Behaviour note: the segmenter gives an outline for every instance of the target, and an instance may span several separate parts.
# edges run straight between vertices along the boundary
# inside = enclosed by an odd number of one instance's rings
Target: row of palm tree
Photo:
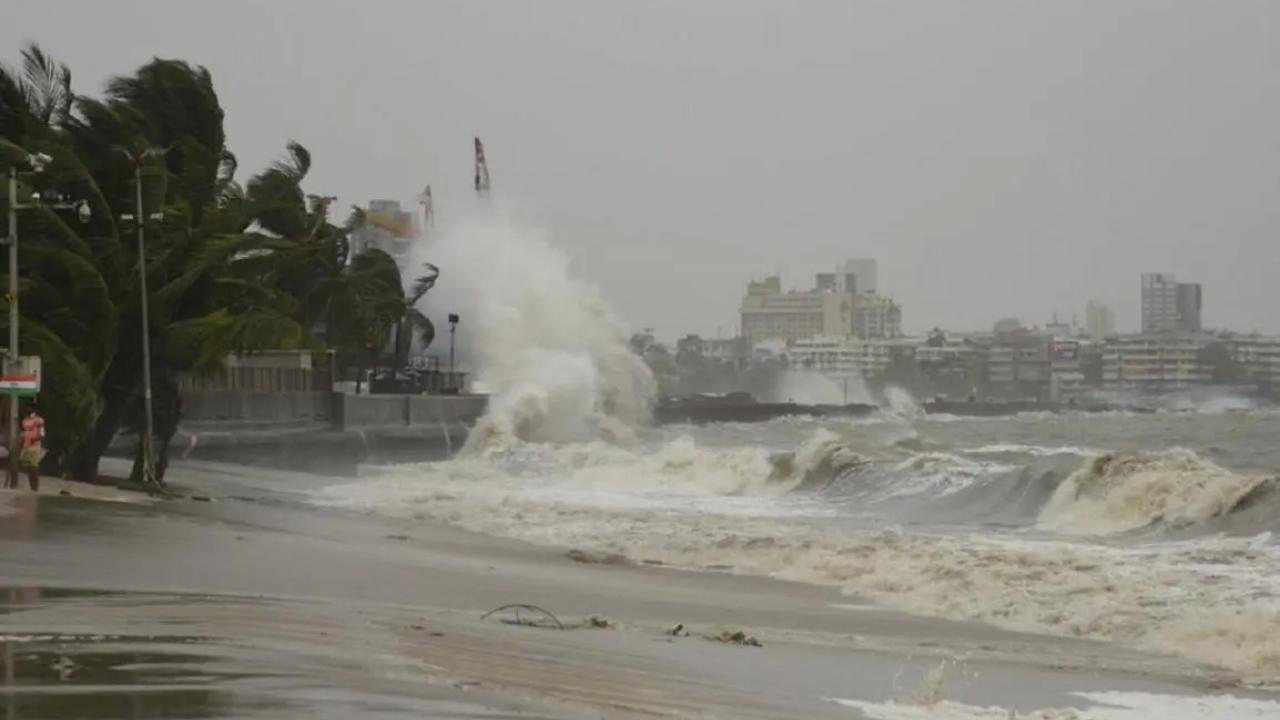
[[[48,422],[48,466],[78,479],[96,480],[99,460],[117,435],[141,427],[141,271],[147,278],[158,476],[163,477],[168,445],[180,419],[177,374],[216,370],[229,354],[272,348],[337,349],[340,360],[357,367],[376,366],[392,341],[402,363],[415,336],[424,347],[435,331],[417,306],[439,273],[432,265],[406,293],[397,264],[384,251],[368,250],[352,257],[347,236],[363,219],[358,209],[341,225],[330,217],[329,199],[306,195],[302,186],[312,164],[308,150],[290,142],[282,159],[242,184],[236,180],[237,162],[226,143],[221,106],[208,70],[178,60],[154,59],[130,75],[113,78],[99,99],[74,93],[69,69],[32,44],[23,51],[21,69],[0,66],[0,169],[21,165],[34,152],[53,158],[42,174],[22,176],[21,196],[51,192],[88,201],[91,217],[84,225],[54,208],[36,207],[19,212],[19,310],[22,353],[41,355],[45,371],[40,406]],[[146,215],[162,209],[162,218],[148,222],[146,256],[139,259],[131,222],[139,169]],[[7,330],[8,298],[0,302],[0,329]],[[0,258],[0,274],[8,274],[7,262]]]

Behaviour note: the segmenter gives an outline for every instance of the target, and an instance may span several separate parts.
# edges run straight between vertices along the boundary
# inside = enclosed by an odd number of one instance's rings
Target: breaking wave
[[[1204,525],[1231,513],[1275,480],[1263,476],[1239,474],[1222,468],[1185,449],[1174,449],[1160,452],[1123,454],[1115,453],[1102,454],[1090,460],[1061,484],[1041,513],[1037,523],[1041,528],[1069,534],[1109,534],[1159,525],[1176,527]]]
[[[629,446],[601,441],[561,444],[512,441],[480,447],[454,461],[372,469],[362,481],[321,490],[321,503],[445,522],[476,531],[694,569],[710,567],[837,586],[851,594],[922,615],[982,621],[1014,629],[1119,642],[1233,670],[1246,680],[1280,681],[1280,550],[1268,534],[1233,538],[1210,535],[1218,523],[1255,510],[1272,527],[1275,515],[1257,495],[1267,482],[1225,470],[1187,451],[1103,455],[1065,472],[980,462],[954,453],[905,451],[820,427],[787,453],[772,453],[757,445],[716,446],[687,433],[672,437],[652,430]],[[1124,545],[1046,536],[1043,532],[1118,532],[1157,523],[1197,523],[1201,537]],[[955,531],[903,531],[892,519],[894,511],[917,527],[963,522]],[[977,521],[1013,526],[973,532]],[[884,511],[870,524],[863,512]]]
[[[578,441],[627,435],[632,427],[647,417],[655,387],[651,371],[629,347],[626,327],[603,300],[595,287],[570,275],[568,256],[550,243],[543,234],[519,227],[502,212],[489,210],[448,230],[428,250],[434,263],[446,268],[431,299],[439,306],[458,309],[465,319],[460,332],[462,354],[476,381],[490,392],[490,408],[468,442],[473,446],[504,442],[511,438],[539,441]]]

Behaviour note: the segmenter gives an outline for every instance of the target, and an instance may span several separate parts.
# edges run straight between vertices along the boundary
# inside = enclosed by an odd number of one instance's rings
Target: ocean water
[[[454,461],[367,469],[360,480],[324,490],[316,501],[394,516],[428,519],[531,542],[618,553],[632,559],[837,585],[852,596],[923,615],[975,620],[1015,629],[1102,640],[1161,653],[1235,672],[1246,684],[1280,683],[1280,545],[1272,534],[1280,525],[1276,472],[1280,465],[1280,414],[1249,413],[1025,417],[953,421],[895,415],[850,422],[789,419],[758,425],[637,429],[627,440],[541,443],[512,438],[472,448]]]
[[[688,568],[755,574],[837,586],[856,599],[922,615],[978,621],[1012,629],[1097,640],[1163,654],[1235,674],[1242,684],[1280,685],[1280,497],[1280,413],[1213,403],[1151,414],[1029,414],[1003,418],[926,417],[907,393],[891,391],[880,414],[856,420],[786,418],[763,424],[647,427],[640,410],[652,399],[652,377],[627,351],[625,330],[594,288],[571,279],[567,261],[542,238],[500,221],[484,221],[448,234],[438,249],[471,284],[500,279],[495,291],[470,297],[478,323],[469,352],[480,381],[494,393],[490,412],[452,461],[366,469],[360,480],[318,491],[315,502],[392,516],[443,522],[480,532]]]

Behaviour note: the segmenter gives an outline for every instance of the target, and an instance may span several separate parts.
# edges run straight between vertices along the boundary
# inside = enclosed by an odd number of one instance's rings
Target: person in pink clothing
[[[44,456],[43,441],[45,430],[45,421],[38,413],[34,403],[29,407],[27,415],[21,420],[21,453],[19,457],[20,465],[27,471],[29,486],[32,491],[38,491],[39,483],[39,465]]]

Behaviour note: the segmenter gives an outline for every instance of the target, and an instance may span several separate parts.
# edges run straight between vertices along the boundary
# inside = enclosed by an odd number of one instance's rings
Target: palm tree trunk
[[[129,358],[120,352],[109,366],[102,383],[101,410],[87,439],[68,460],[68,470],[73,478],[85,482],[95,482],[98,478],[100,460],[107,450],[122,425],[128,404],[134,393],[138,376],[136,358]]]

